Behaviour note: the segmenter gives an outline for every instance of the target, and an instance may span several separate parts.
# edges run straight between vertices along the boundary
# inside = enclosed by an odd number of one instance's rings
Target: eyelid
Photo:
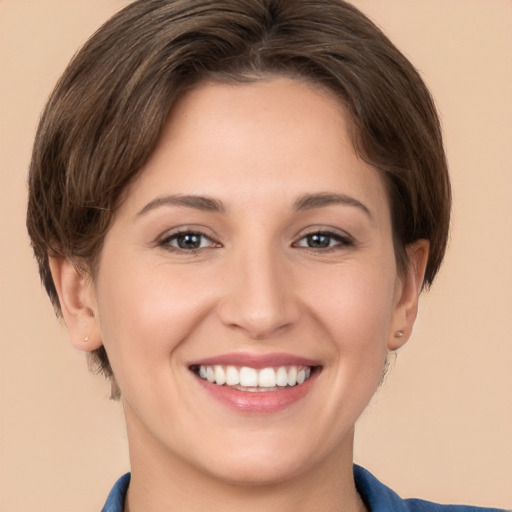
[[[332,250],[341,247],[348,247],[356,245],[353,237],[345,231],[330,227],[317,226],[319,227],[309,227],[298,235],[292,245],[296,247],[302,247],[316,251],[323,250],[323,251]],[[324,248],[315,248],[297,245],[303,240],[309,236],[313,236],[314,235],[321,235],[333,238],[340,243]]]
[[[190,253],[213,247],[222,247],[221,243],[206,228],[197,226],[181,226],[166,231],[156,239],[155,244],[168,250],[175,250],[179,252],[188,252]],[[207,247],[200,247],[196,249],[184,249],[172,246],[169,242],[181,235],[186,235],[189,234],[203,237],[212,243]]]

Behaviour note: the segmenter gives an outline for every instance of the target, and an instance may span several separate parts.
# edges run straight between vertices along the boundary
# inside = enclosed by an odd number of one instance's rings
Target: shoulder
[[[414,512],[505,512],[501,509],[482,507],[478,507],[466,505],[443,505],[434,503],[419,499],[410,499],[404,500],[408,507],[407,511]]]
[[[374,512],[499,512],[501,509],[491,508],[485,508],[462,505],[442,505],[420,499],[402,499],[399,495],[383,484],[369,472],[360,466],[354,465],[354,477],[357,489],[369,511]]]
[[[126,474],[119,478],[112,488],[103,508],[101,512],[123,512],[124,506],[125,497],[127,492],[130,481],[131,475],[130,473],[126,473]]]
[[[500,512],[502,509],[476,507],[464,505],[443,505],[434,503],[420,499],[402,499],[399,495],[383,484],[369,472],[360,466],[354,465],[354,477],[357,489],[369,511],[372,512]],[[130,482],[130,472],[118,479],[112,489],[101,512],[123,512],[125,496]]]

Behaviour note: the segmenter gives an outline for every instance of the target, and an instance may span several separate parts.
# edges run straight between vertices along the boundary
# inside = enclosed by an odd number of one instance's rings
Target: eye
[[[194,231],[182,231],[170,235],[164,238],[159,244],[164,247],[175,250],[194,251],[210,247],[214,247],[219,246],[213,240],[203,233]]]
[[[336,233],[328,232],[315,232],[307,235],[302,238],[296,243],[294,245],[298,247],[305,247],[311,249],[328,249],[340,246],[352,246],[353,244],[352,240],[348,237]]]

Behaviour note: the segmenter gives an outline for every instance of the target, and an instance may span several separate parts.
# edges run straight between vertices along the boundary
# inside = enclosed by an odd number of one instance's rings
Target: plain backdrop
[[[359,422],[355,453],[356,459],[404,497],[417,496],[436,501],[512,507],[512,27],[512,0],[354,0],[355,4],[377,22],[420,71],[432,91],[441,114],[454,189],[454,205],[451,241],[443,270],[431,291],[422,298],[419,317],[412,340],[399,353],[390,375]],[[74,52],[102,22],[129,2],[120,0],[0,0],[0,209],[0,407],[0,511],[5,512],[87,512],[100,509],[114,480],[129,468],[121,405],[108,399],[109,388],[102,379],[87,372],[84,354],[72,350],[65,328],[59,324],[40,285],[24,226],[27,169],[37,121],[48,94]]]

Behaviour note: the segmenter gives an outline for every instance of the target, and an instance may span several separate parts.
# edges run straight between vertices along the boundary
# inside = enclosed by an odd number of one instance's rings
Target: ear
[[[398,278],[395,293],[395,303],[388,343],[388,350],[395,350],[404,345],[411,336],[413,327],[418,311],[418,300],[422,289],[425,271],[428,259],[429,249],[429,241],[421,239],[407,246],[407,253],[409,261],[408,267],[405,274],[402,278]]]
[[[102,345],[97,316],[95,313],[96,307],[93,284],[88,274],[80,270],[67,258],[60,256],[52,256],[49,263],[52,276],[58,295],[62,313],[74,347],[84,351],[93,351]]]

